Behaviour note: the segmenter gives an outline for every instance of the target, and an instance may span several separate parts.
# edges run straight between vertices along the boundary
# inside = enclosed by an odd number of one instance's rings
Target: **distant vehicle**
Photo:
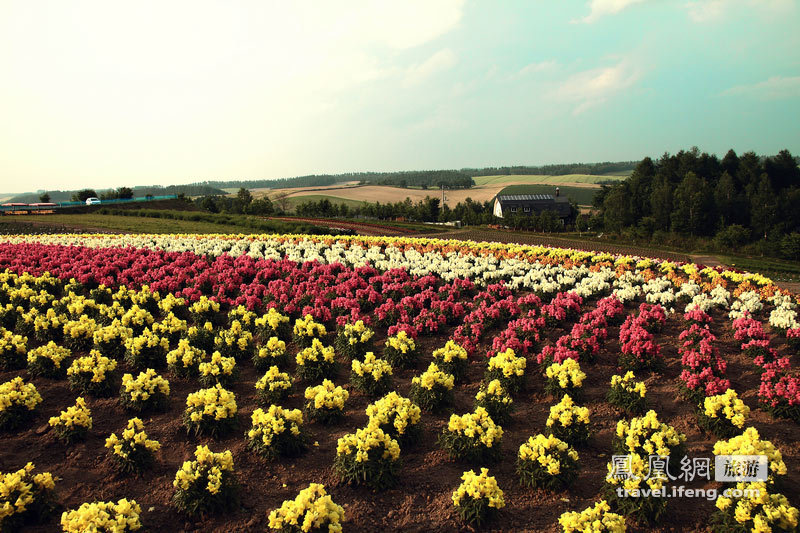
[[[90,197],[85,200],[86,205],[91,205],[100,204],[101,202],[101,200],[99,198],[95,197]]]

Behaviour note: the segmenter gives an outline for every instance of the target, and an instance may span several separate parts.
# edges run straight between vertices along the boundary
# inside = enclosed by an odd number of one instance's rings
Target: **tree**
[[[713,228],[709,228],[710,211],[713,204],[713,199],[706,180],[697,176],[694,172],[689,171],[674,192],[674,207],[671,217],[672,229],[677,232],[698,235],[707,233]]]
[[[628,195],[623,187],[617,186],[612,189],[606,196],[603,203],[604,219],[604,227],[609,231],[620,232],[622,228],[630,224],[631,219],[630,215]]]
[[[775,220],[776,208],[776,201],[775,194],[770,182],[769,176],[764,172],[755,192],[751,197],[751,220],[753,228],[759,235],[763,234],[765,241],[767,238],[767,234]]]
[[[87,198],[98,197],[98,195],[95,190],[91,189],[84,189],[72,194],[71,201],[85,202]]]
[[[723,158],[721,162],[721,167],[723,172],[727,172],[731,177],[736,176],[738,170],[739,164],[739,159],[736,153],[733,149],[730,149]]]
[[[673,187],[665,176],[658,176],[653,185],[650,199],[651,209],[651,213],[658,227],[667,229],[670,225],[670,218],[672,211],[672,197]]]
[[[204,209],[212,213],[218,213],[219,209],[213,196],[205,196],[200,202],[200,206]]]
[[[46,192],[39,196],[39,201],[42,203],[49,203],[51,199],[50,195]]]
[[[788,150],[782,150],[775,156],[767,158],[765,162],[765,171],[770,177],[771,183],[775,190],[779,192],[787,187],[800,186],[800,169],[795,159]]]
[[[131,188],[122,186],[116,190],[118,199],[134,199],[134,192]]]
[[[252,195],[248,189],[243,187],[238,190],[237,194],[237,198],[241,203],[243,208],[246,208],[253,200]]]
[[[260,216],[268,216],[274,214],[274,207],[271,201],[266,197],[255,199],[251,202],[247,208],[247,213],[250,214]]]
[[[723,173],[715,188],[714,195],[717,210],[720,216],[721,227],[724,227],[736,219],[737,201],[737,192],[734,180],[731,174],[726,169]]]
[[[722,249],[737,249],[746,243],[750,240],[750,231],[746,228],[737,224],[733,224],[722,229],[714,238],[715,244]]]

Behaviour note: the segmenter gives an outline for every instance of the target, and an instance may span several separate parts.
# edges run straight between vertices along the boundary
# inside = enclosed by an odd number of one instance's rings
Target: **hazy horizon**
[[[795,0],[707,0],[672,2],[649,0],[595,0],[559,3],[442,1],[402,2],[151,2],[124,4],[97,1],[0,3],[0,66],[5,76],[0,88],[0,193],[182,183],[209,181],[270,179],[315,174],[633,160],[694,147],[722,156],[729,148],[772,155],[785,148],[797,155],[800,150],[800,34],[794,30],[800,20],[800,8]]]

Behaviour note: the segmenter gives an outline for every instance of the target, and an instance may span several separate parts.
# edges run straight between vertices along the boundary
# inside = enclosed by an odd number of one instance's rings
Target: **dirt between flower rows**
[[[234,387],[239,408],[239,427],[233,434],[217,439],[188,437],[180,424],[186,396],[199,388],[197,382],[169,377],[172,390],[169,410],[143,418],[148,434],[162,443],[155,467],[138,478],[117,474],[103,444],[109,433],[121,431],[132,414],[122,409],[116,398],[88,400],[95,423],[86,441],[68,447],[60,443],[47,428],[47,419],[73,403],[77,394],[69,390],[66,380],[32,379],[44,400],[34,423],[19,432],[0,435],[0,470],[8,472],[32,460],[39,471],[50,471],[62,479],[55,485],[62,505],[70,509],[88,501],[133,498],[142,506],[142,520],[149,531],[222,532],[265,531],[269,512],[313,482],[322,483],[346,513],[345,531],[462,531],[450,498],[464,471],[481,466],[451,461],[435,442],[450,414],[422,414],[423,438],[416,447],[403,449],[400,479],[397,487],[381,492],[341,484],[332,470],[337,438],[366,424],[365,406],[372,400],[349,387],[349,365],[343,365],[334,382],[351,390],[344,421],[330,427],[308,422],[313,446],[299,458],[266,462],[246,449],[244,435],[256,404],[254,384],[259,376],[250,363],[242,361],[240,378]],[[609,339],[595,363],[581,365],[587,376],[583,404],[590,408],[593,435],[588,445],[578,448],[582,470],[574,486],[566,492],[553,492],[523,488],[514,472],[517,449],[528,437],[544,431],[550,406],[557,402],[543,392],[543,380],[534,361],[529,359],[527,389],[516,397],[513,422],[504,427],[501,461],[487,465],[505,493],[506,505],[484,529],[488,531],[559,531],[558,518],[565,511],[582,510],[600,499],[616,424],[621,417],[605,400],[611,375],[617,372],[618,327],[609,327]],[[170,505],[175,472],[201,442],[215,451],[232,450],[243,503],[239,511],[190,521]],[[780,449],[789,470],[781,489],[795,507],[800,503],[800,428],[792,422],[774,419],[757,408],[758,372],[740,352],[725,315],[714,312],[713,333],[719,337],[719,349],[728,362],[728,378],[752,411],[749,423]],[[678,336],[685,325],[681,318],[672,317],[658,336],[667,364],[662,374],[645,374],[649,405],[657,411],[660,418],[687,435],[687,454],[691,457],[711,457],[715,438],[699,428],[691,405],[676,399],[680,360],[677,352]],[[671,499],[666,519],[654,528],[629,523],[629,532],[705,531],[715,504],[702,498]],[[470,411],[484,371],[486,351],[498,329],[489,334],[470,364],[467,383],[456,387],[454,411],[459,414]],[[445,344],[450,328],[442,334],[418,340],[423,356],[416,370],[396,370],[395,381],[398,392],[407,396],[412,377],[429,365],[432,350]],[[285,407],[300,408],[305,385],[296,386]],[[48,523],[26,529],[33,532],[57,531],[58,515]],[[567,332],[561,328],[547,332],[550,343]],[[685,486],[714,488],[716,483],[695,481]],[[0,380],[5,381],[27,371],[0,373]],[[375,346],[382,346],[386,331],[380,327]],[[788,349],[773,338],[781,353]]]

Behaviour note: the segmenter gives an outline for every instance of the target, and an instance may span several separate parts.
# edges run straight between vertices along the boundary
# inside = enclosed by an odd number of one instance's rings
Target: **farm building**
[[[493,212],[495,216],[502,218],[509,215],[526,215],[539,214],[544,211],[554,211],[561,220],[569,218],[571,214],[571,208],[568,197],[560,196],[556,191],[556,196],[544,194],[502,194],[502,192],[495,197]]]

